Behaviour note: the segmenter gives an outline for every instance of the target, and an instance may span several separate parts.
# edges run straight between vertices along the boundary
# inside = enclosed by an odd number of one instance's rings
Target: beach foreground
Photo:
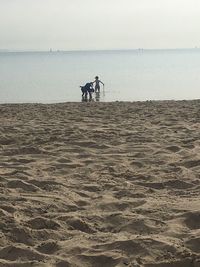
[[[45,105],[39,104],[12,104],[0,105],[0,267],[115,267],[131,266],[136,267],[200,267],[200,100],[194,101],[166,101],[95,103],[69,103]]]

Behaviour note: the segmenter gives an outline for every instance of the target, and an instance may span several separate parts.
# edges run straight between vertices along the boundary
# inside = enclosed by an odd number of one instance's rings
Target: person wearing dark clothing
[[[92,92],[94,92],[93,86],[93,82],[88,82],[90,83],[86,83],[85,86],[80,86],[81,88],[82,94],[82,98],[86,100],[87,100],[87,97],[89,93],[89,100],[93,99],[92,98]]]

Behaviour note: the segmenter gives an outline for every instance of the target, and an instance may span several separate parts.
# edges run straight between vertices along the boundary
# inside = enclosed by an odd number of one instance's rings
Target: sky
[[[0,0],[0,49],[17,50],[79,50],[124,49],[135,49],[142,48],[146,49],[179,48],[187,48],[200,47],[200,0]]]

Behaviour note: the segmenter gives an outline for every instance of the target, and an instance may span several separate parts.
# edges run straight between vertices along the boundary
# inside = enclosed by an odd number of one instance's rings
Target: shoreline
[[[138,103],[150,103],[169,102],[178,102],[176,103],[183,102],[199,102],[200,100],[200,98],[195,98],[193,99],[172,99],[146,100],[136,100],[132,101],[126,100],[128,101],[123,100],[105,101],[94,101],[94,99],[91,100],[93,101],[72,101],[54,102],[47,102],[49,103],[41,102],[16,102],[0,103],[0,106],[7,105],[55,105],[72,104],[90,103],[91,104],[93,103],[102,104],[100,103],[104,104],[123,103],[131,104]]]

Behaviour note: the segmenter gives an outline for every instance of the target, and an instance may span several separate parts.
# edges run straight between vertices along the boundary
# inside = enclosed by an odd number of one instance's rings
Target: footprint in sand
[[[191,250],[196,253],[200,253],[200,237],[192,237],[194,238],[189,238],[185,243],[186,247],[187,247]]]
[[[21,189],[25,191],[35,192],[39,190],[39,188],[34,185],[31,184],[27,182],[25,182],[21,180],[16,179],[14,180],[8,181],[7,186],[9,188],[17,189],[15,188]]]
[[[32,237],[29,229],[25,227],[21,228],[23,227],[17,226],[19,227],[15,227],[11,230],[10,234],[10,238],[9,238],[11,242],[23,243],[24,244],[29,246],[34,244],[34,241]]]
[[[57,242],[56,242],[52,240],[48,240],[48,241],[42,243],[37,246],[36,250],[40,252],[40,253],[49,254],[50,254],[50,255],[54,253],[60,249],[60,247]]]
[[[40,230],[41,229],[49,229],[56,230],[61,227],[60,226],[58,223],[51,219],[48,219],[40,217],[36,217],[36,218],[30,220],[26,222],[26,225],[31,228],[34,229]]]
[[[123,251],[127,256],[140,255],[140,254],[142,250],[145,254],[145,250],[147,252],[140,242],[137,240],[127,239],[129,240],[120,240],[103,244],[101,244],[93,246],[94,249],[102,250],[107,251],[114,250]]]
[[[170,151],[175,153],[181,150],[182,149],[178,146],[172,145],[174,146],[169,146],[165,148]]]
[[[84,255],[84,254],[76,256],[76,262],[81,264],[77,266],[84,266],[107,267],[111,267],[124,266],[122,265],[121,265],[123,261],[123,258],[118,256],[119,257],[115,257],[115,255],[103,255],[99,253],[100,254],[89,253],[88,251],[88,253]]]
[[[190,259],[186,259],[188,258],[181,260],[170,261],[172,262],[168,261],[170,260],[161,262],[160,263],[146,264],[142,265],[145,267],[200,267],[200,262],[199,264],[194,262],[194,260]]]
[[[73,265],[67,261],[66,260],[62,260],[60,261],[54,265],[56,266],[54,267],[72,267]]]
[[[168,181],[163,183],[164,186],[169,187],[173,189],[185,189],[192,188],[194,185],[190,183],[179,180],[170,180]]]
[[[182,167],[183,166],[187,168],[191,168],[200,166],[200,160],[189,160],[191,161],[186,161],[182,163]]]
[[[16,246],[12,245],[5,247],[1,249],[0,250],[0,258],[3,259],[11,261],[15,261],[20,259],[18,258],[23,258],[24,261],[29,260],[36,260],[40,261],[45,259],[45,256],[35,251],[34,250],[27,247],[22,246]]]
[[[94,233],[95,231],[90,224],[83,220],[84,219],[74,218],[69,218],[67,221],[68,226],[69,224],[69,229],[72,230],[76,230],[87,233]]]
[[[182,215],[183,219],[184,217],[184,222],[187,227],[192,230],[200,229],[200,212],[198,211],[196,212],[188,212]]]

